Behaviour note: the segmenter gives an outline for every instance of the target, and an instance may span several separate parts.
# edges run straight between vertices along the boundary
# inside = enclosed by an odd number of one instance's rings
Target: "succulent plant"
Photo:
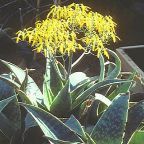
[[[9,68],[11,72],[10,74],[4,74],[0,75],[1,83],[2,83],[0,89],[2,97],[1,105],[2,112],[4,112],[8,120],[14,121],[12,125],[14,128],[10,134],[6,131],[5,127],[2,129],[6,124],[5,123],[0,126],[1,131],[15,144],[18,140],[14,137],[20,130],[20,134],[19,138],[22,139],[23,135],[30,127],[39,126],[45,136],[45,141],[49,141],[51,143],[93,143],[91,144],[100,143],[117,143],[117,144],[121,143],[125,144],[137,139],[134,138],[130,141],[130,139],[135,132],[138,135],[143,134],[142,132],[138,132],[140,123],[143,128],[143,101],[142,99],[132,107],[129,101],[130,97],[129,94],[120,94],[122,93],[126,93],[132,88],[133,80],[135,74],[131,74],[127,79],[121,79],[120,64],[120,60],[114,52],[108,50],[110,55],[112,55],[115,59],[115,64],[110,62],[105,62],[101,54],[99,59],[101,67],[100,76],[87,77],[85,73],[79,72],[70,74],[69,79],[66,79],[67,72],[61,64],[57,60],[48,62],[49,67],[47,67],[44,79],[44,91],[42,93],[34,81],[28,74],[28,70],[23,70],[17,66],[9,62],[2,60],[0,60],[3,64]],[[20,107],[24,107],[28,112],[24,117]],[[22,131],[21,126],[23,120],[24,122],[24,128]],[[9,112],[15,116],[10,117]],[[67,118],[64,120],[60,118]],[[23,119],[20,119],[21,115]],[[107,71],[107,66],[109,67]],[[52,93],[55,92],[55,95]]]
[[[121,72],[121,61],[115,52],[104,47],[104,45],[111,39],[115,42],[117,37],[115,34],[115,24],[110,17],[104,17],[97,13],[91,12],[88,7],[83,5],[73,4],[67,7],[54,6],[48,15],[47,19],[43,21],[38,21],[35,28],[26,29],[18,32],[17,40],[27,40],[35,47],[38,52],[43,52],[46,58],[46,67],[43,85],[43,93],[39,88],[32,78],[28,74],[28,69],[24,70],[9,62],[2,60],[0,62],[6,66],[10,70],[10,74],[0,74],[0,91],[1,95],[0,104],[0,108],[1,112],[0,117],[1,124],[0,125],[0,136],[9,142],[6,143],[14,144],[19,143],[24,144],[25,134],[28,129],[35,126],[39,126],[45,137],[43,143],[52,143],[57,144],[66,143],[70,144],[72,143],[103,144],[127,144],[134,133],[143,135],[138,130],[143,130],[144,109],[143,100],[133,105],[130,101],[129,92],[133,86],[135,73],[130,73],[126,79],[122,77],[126,75]],[[100,74],[89,78],[84,72],[73,72],[73,68],[87,52],[90,53],[96,52],[100,62]],[[64,65],[57,60],[58,53],[63,59],[64,55],[68,55],[69,62],[67,71]],[[83,50],[84,53],[73,63],[72,59],[73,55],[76,50]],[[103,53],[108,59],[111,55],[114,61],[109,61],[103,57]],[[82,32],[82,37],[78,38],[77,33]],[[82,45],[78,42],[82,39]],[[79,17],[82,21],[77,21]],[[50,29],[46,29],[48,24]],[[49,34],[53,31],[53,36]],[[50,33],[46,33],[51,29]],[[56,23],[60,24],[57,27]],[[71,19],[75,18],[74,21]]]

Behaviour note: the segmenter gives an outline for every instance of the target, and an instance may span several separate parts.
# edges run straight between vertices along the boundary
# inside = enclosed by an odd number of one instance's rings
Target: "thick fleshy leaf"
[[[13,126],[13,125],[10,120],[8,120],[6,116],[2,113],[0,113],[0,132],[1,130],[3,134],[9,139],[11,139],[11,138],[15,133],[16,131],[14,127]]]
[[[1,113],[3,109],[14,99],[15,99],[16,96],[12,96],[8,98],[0,101],[0,111]]]
[[[84,90],[89,83],[90,82],[87,83],[86,81],[86,83],[79,86],[71,92],[71,98],[73,103],[77,97],[83,92],[84,92]]]
[[[20,98],[21,102],[28,104],[33,104],[33,99],[31,102],[31,99],[26,95],[27,94],[20,90],[17,90],[17,93]]]
[[[69,141],[72,142],[81,142],[81,139],[72,131],[63,123],[56,117],[49,113],[39,108],[29,105],[28,105],[21,103],[21,105],[25,107],[27,110],[32,116],[38,124],[45,135],[45,136],[55,140]]]
[[[34,105],[37,105],[36,101],[40,103],[44,102],[43,101],[43,96],[40,90],[34,81],[29,75],[28,77],[27,84],[25,94],[26,92],[26,96],[27,94],[31,100],[32,100]],[[20,85],[21,84],[22,84],[26,77],[26,72],[17,66],[11,63],[0,59],[0,63],[1,61],[5,66],[9,68],[12,73],[14,73]]]
[[[17,97],[15,95],[15,97],[12,101],[11,100],[5,108],[4,108],[2,112],[11,123],[15,130],[16,131],[20,129],[21,129],[21,114],[20,107],[18,103]]]
[[[92,84],[92,86],[94,82],[98,81],[98,77],[94,76],[96,77],[91,77],[83,81],[81,85],[80,83],[71,93],[71,98],[73,103],[77,97],[83,92],[84,92],[84,89],[90,87],[88,86]]]
[[[66,117],[70,115],[71,108],[72,102],[71,103],[71,98],[69,90],[69,82],[68,80],[64,87],[58,94],[55,98],[53,102],[50,107],[50,109],[51,113],[58,117]]]
[[[60,75],[56,60],[54,60],[50,62],[50,88],[52,92],[54,95],[55,97],[57,95],[62,88],[63,86],[63,82]]]
[[[34,81],[30,76],[28,76],[27,87],[26,88],[26,92],[25,90],[26,96],[27,94],[30,100],[31,101],[32,101],[34,105],[38,105],[36,104],[38,103],[42,104],[43,102],[43,96],[40,90],[37,85]]]
[[[119,95],[114,99],[112,103],[103,114],[100,118],[96,125],[95,126],[91,134],[91,136],[97,144],[121,144],[123,140],[124,131],[127,119],[128,107],[129,95],[127,94],[122,94],[124,95]]]
[[[103,110],[104,112],[106,108],[112,103],[111,100],[110,100],[105,96],[101,94],[97,93],[95,93],[95,100],[99,102],[98,109],[97,114],[98,112],[98,114],[103,112]],[[98,120],[98,117],[97,118]],[[96,119],[96,118],[95,117],[95,119]],[[95,123],[96,123],[96,122],[95,121]]]
[[[87,137],[87,144],[96,144],[96,143],[91,137],[88,133],[86,133]]]
[[[85,134],[84,130],[78,120],[72,115],[71,116],[65,123],[68,127],[80,136],[81,136],[83,140],[86,140],[87,139]]]
[[[44,137],[46,138],[51,142],[53,142],[50,144],[81,144],[83,142],[73,142],[60,140],[55,140],[49,137]],[[47,144],[47,143],[46,142],[46,144]]]
[[[25,78],[25,73],[22,69],[15,65],[11,63],[0,59],[0,62],[4,64],[6,67],[10,69],[10,71],[14,73],[19,83],[22,84],[22,83]]]
[[[107,49],[109,53],[115,60],[115,67],[107,77],[106,79],[112,79],[117,78],[118,74],[119,75],[121,71],[121,61],[118,56],[115,52],[109,49]]]
[[[10,143],[8,144],[22,144],[24,140],[23,133],[21,130],[18,130],[13,136],[10,140]]]
[[[38,126],[38,125],[34,118],[28,113],[27,114],[24,121],[25,121],[25,133],[29,128],[33,127]]]
[[[95,93],[95,100],[98,100],[108,106],[112,103],[108,98],[103,95],[99,94],[100,93]]]
[[[99,81],[103,81],[104,80],[105,72],[105,63],[103,55],[100,55],[99,59],[100,63],[100,72]]]
[[[0,80],[0,100],[3,99],[7,98],[15,94],[13,87],[8,84],[8,83],[3,80]]]
[[[26,90],[27,85],[28,81],[28,70],[26,68],[25,77],[20,87],[21,90],[25,92]]]
[[[132,107],[129,109],[128,117],[128,121],[126,127],[126,131],[123,144],[127,144],[132,136],[139,126],[142,121],[144,120],[144,100],[136,104]]]
[[[134,73],[130,75],[127,80],[130,80],[130,82],[126,83],[124,83],[116,88],[108,97],[108,98],[112,100],[112,99],[120,93],[125,93],[129,91],[131,87],[132,83],[132,81],[134,78],[136,73]]]
[[[0,102],[0,129],[6,136],[6,137],[10,139],[13,135],[20,127],[21,126],[20,119],[20,112],[18,107],[13,105],[16,104],[16,96],[11,96],[13,97],[10,97],[1,101]],[[12,108],[9,112],[6,110],[10,110],[8,109]],[[16,108],[18,109],[15,109]]]
[[[0,79],[4,81],[10,85],[12,87],[18,89],[20,88],[20,85],[16,82],[9,76],[8,75],[10,74],[2,74],[1,76],[0,74]]]
[[[50,107],[54,99],[54,96],[50,88],[50,78],[48,74],[48,69],[44,76],[43,89],[44,103],[48,110],[50,110]]]
[[[57,60],[57,65],[61,76],[62,77],[60,78],[65,80],[67,75],[67,72],[63,65],[59,62]]]
[[[83,81],[88,79],[88,78],[85,73],[81,72],[76,72],[72,73],[69,77],[70,81],[70,91],[75,90],[73,89],[77,88],[78,85],[83,83],[86,81]]]
[[[124,83],[127,82],[131,82],[126,80],[112,79],[114,80],[104,80],[104,81],[93,84],[91,87],[86,90],[81,94],[80,93],[79,98],[78,96],[72,105],[73,110],[75,108],[85,100],[86,100],[91,93],[94,92],[99,89],[104,87],[109,86],[116,84]]]
[[[107,61],[105,64],[105,66],[109,67],[107,69],[107,71],[106,76],[109,76],[111,72],[112,72],[116,65],[114,62]]]
[[[44,104],[48,110],[50,110],[50,106],[53,100],[53,96],[52,98],[53,95],[50,88],[50,62],[48,58],[46,58],[46,68],[44,76],[43,89]]]
[[[144,142],[144,132],[140,132],[138,131],[136,132],[135,132],[132,138],[129,143],[130,144],[143,144]]]

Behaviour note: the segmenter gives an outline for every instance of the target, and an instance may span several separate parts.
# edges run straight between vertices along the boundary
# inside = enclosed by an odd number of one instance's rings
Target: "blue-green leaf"
[[[98,100],[108,106],[112,103],[108,98],[101,94],[97,93],[95,93],[95,100]]]
[[[28,95],[25,94],[27,93],[22,92],[24,91],[18,90],[17,91],[19,98],[20,96],[21,102],[28,104],[33,104],[33,100],[30,99]]]
[[[137,103],[129,109],[128,117],[128,121],[126,127],[126,131],[123,144],[127,144],[132,136],[139,126],[144,119],[144,100],[142,101],[141,101]]]
[[[42,104],[43,102],[43,96],[40,90],[37,85],[34,81],[29,75],[28,78],[28,79],[25,94],[26,92],[26,94],[29,98],[31,102],[35,105],[37,105],[37,103],[38,103]]]
[[[130,144],[143,144],[144,142],[144,132],[142,132],[136,131],[133,136],[129,143]]]
[[[8,84],[8,83],[3,80],[0,80],[0,100],[3,99],[7,98],[15,94],[13,87]]]
[[[118,56],[115,52],[109,49],[107,49],[111,56],[113,56],[115,60],[115,67],[107,77],[106,79],[111,79],[118,78],[116,77],[120,74],[121,70],[121,61]]]
[[[88,78],[85,73],[81,72],[76,72],[72,73],[69,77],[70,81],[70,91],[75,90],[73,89],[77,88],[77,86],[85,82],[85,80],[89,79]]]
[[[16,101],[16,96],[11,96],[13,97],[10,97],[6,99],[0,101],[0,130],[4,133],[6,137],[10,139],[14,134],[20,127],[21,126],[20,119],[20,111],[17,105],[15,99]],[[8,111],[9,110],[11,111]]]
[[[25,121],[25,132],[30,128],[37,126],[38,126],[37,122],[35,120],[31,115],[32,114],[27,113],[27,114],[24,121]]]
[[[50,88],[54,96],[56,96],[63,87],[63,81],[62,81],[60,73],[57,65],[57,61],[55,60],[49,62],[50,68]]]
[[[116,84],[124,83],[127,82],[131,82],[126,80],[112,79],[114,80],[105,80],[101,82],[96,83],[94,84],[90,87],[77,97],[75,101],[73,102],[72,106],[73,110],[75,108],[85,100],[86,100],[91,93],[94,92],[99,89],[104,87],[109,86]]]
[[[100,72],[99,81],[103,81],[104,80],[105,72],[105,63],[103,55],[100,55],[99,59],[100,63]]]
[[[50,83],[51,80],[50,75],[50,64],[47,62],[46,72],[45,72],[43,85],[43,89],[44,103],[48,110],[50,110],[50,107],[54,99],[54,96],[51,90]]]
[[[88,133],[86,133],[87,137],[87,144],[96,144],[96,143]]]
[[[37,101],[38,103],[42,103],[43,101],[43,96],[40,90],[34,81],[30,76],[28,76],[26,88],[26,92],[25,90],[26,95],[28,95],[31,100],[32,102],[33,100],[33,104],[36,105],[37,105]],[[22,84],[26,77],[26,72],[17,66],[11,63],[0,59],[0,63],[1,61],[5,66],[9,68],[12,73],[14,73],[20,85],[21,84]]]
[[[12,126],[15,130],[16,131],[21,129],[21,114],[20,107],[18,103],[17,97],[15,95],[15,97],[12,101],[11,100],[5,108],[4,108],[2,112],[10,122]]]
[[[80,94],[84,92],[84,89],[89,88],[91,84],[92,86],[94,83],[94,82],[98,81],[98,77],[96,76],[93,77],[91,77],[84,80],[76,86],[76,88],[72,91],[71,92],[71,96],[72,102],[75,101],[75,100]]]
[[[124,95],[119,95],[114,99],[112,103],[103,114],[100,118],[98,122],[96,124],[91,134],[91,136],[97,144],[120,144],[123,142],[123,138],[125,126],[126,125],[128,109],[129,95],[127,94],[122,94]]]
[[[12,96],[8,98],[0,101],[0,111],[1,113],[3,109],[14,99],[15,99],[16,96]]]
[[[58,61],[57,60],[57,65],[59,70],[60,76],[61,74],[61,79],[65,80],[67,75],[67,72],[63,65]]]
[[[14,73],[19,83],[22,84],[23,80],[24,82],[25,77],[25,73],[22,69],[15,65],[11,63],[0,59],[0,62],[4,64],[6,67],[10,69],[10,71]]]
[[[63,123],[56,117],[49,113],[39,108],[29,105],[28,105],[21,103],[22,107],[23,105],[32,116],[38,124],[45,135],[45,136],[50,138],[54,140],[59,140],[73,142],[81,142],[81,139],[72,131]]]
[[[55,115],[58,117],[65,117],[69,116],[71,109],[72,101],[71,103],[71,98],[69,90],[69,80],[68,80],[64,87],[58,94],[55,98],[53,102],[50,107],[50,111]]]
[[[15,88],[18,89],[20,88],[20,85],[16,82],[6,75],[2,74],[4,75],[0,75],[0,79],[2,80],[9,85],[9,87]],[[8,87],[8,86],[7,85],[7,87]]]
[[[112,100],[112,99],[120,93],[125,93],[129,91],[131,87],[132,83],[132,81],[134,78],[136,73],[135,72],[129,76],[127,80],[131,81],[127,83],[124,83],[116,88],[108,97],[108,98]]]
[[[83,140],[86,140],[87,138],[85,134],[84,130],[78,120],[72,115],[71,116],[65,123],[68,127],[80,136],[81,136]]]
[[[51,142],[54,144],[81,144],[81,142],[73,142],[60,140],[55,140],[49,137],[44,137],[46,138]],[[47,144],[47,143],[46,142],[46,144]]]

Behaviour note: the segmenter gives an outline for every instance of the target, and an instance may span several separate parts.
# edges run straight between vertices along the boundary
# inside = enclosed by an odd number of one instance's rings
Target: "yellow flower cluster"
[[[41,21],[37,21],[35,25],[35,28],[31,28],[25,29],[22,32],[21,30],[17,32],[17,42],[22,40],[22,41],[26,40],[34,46],[38,53],[39,52],[44,52],[45,56],[48,50],[49,55],[50,54],[54,54],[59,53],[63,55],[68,54],[75,52],[78,50],[96,52],[98,57],[102,53],[108,57],[110,57],[109,56],[106,50],[105,46],[111,39],[114,43],[116,41],[117,37],[115,33],[115,28],[116,24],[113,22],[111,17],[109,16],[103,16],[99,13],[90,11],[90,8],[81,4],[77,4],[73,3],[72,5],[66,6],[60,7],[62,6],[52,6],[50,11],[45,20]]]

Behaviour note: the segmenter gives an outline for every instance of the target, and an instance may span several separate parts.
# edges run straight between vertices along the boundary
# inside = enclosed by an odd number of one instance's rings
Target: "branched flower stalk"
[[[75,53],[76,51],[80,50],[84,52],[90,52],[94,53],[99,57],[101,53],[105,55],[108,59],[110,57],[109,56],[105,46],[111,41],[116,42],[117,37],[115,31],[116,23],[113,22],[112,17],[108,16],[103,16],[100,14],[96,12],[92,12],[90,8],[81,4],[77,4],[73,3],[73,4],[66,6],[62,6],[64,7],[54,5],[51,7],[51,11],[48,14],[46,19],[41,21],[37,21],[35,24],[35,28],[29,27],[31,28],[24,29],[17,32],[17,42],[26,40],[27,41],[34,47],[37,52],[42,52],[47,58],[47,50],[50,54],[55,55],[59,54],[62,55],[69,55],[69,57],[71,53]]]

